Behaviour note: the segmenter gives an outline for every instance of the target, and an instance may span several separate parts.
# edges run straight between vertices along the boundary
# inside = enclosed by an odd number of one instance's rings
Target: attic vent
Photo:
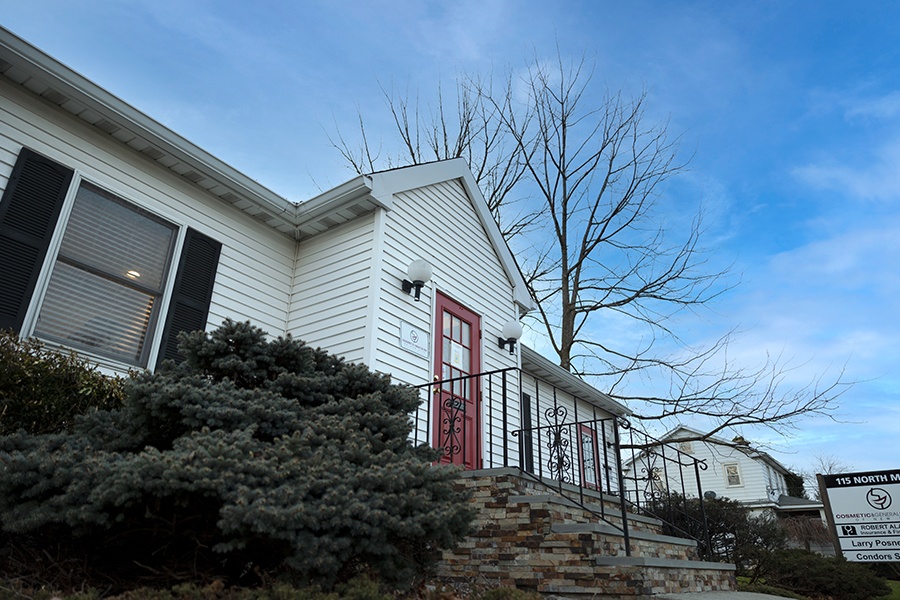
[[[69,99],[63,94],[51,88],[47,88],[49,89],[43,93],[43,97],[52,103],[59,105],[63,103]]]
[[[690,441],[681,441],[678,446],[679,451],[688,454],[693,454],[694,450],[693,447],[693,443]]]
[[[225,200],[233,204],[238,202],[241,200],[237,196],[230,192],[226,192],[226,193],[221,195],[220,197]]]
[[[196,183],[204,179],[204,176],[195,172],[195,171],[191,170],[181,175],[186,178],[195,183]]]
[[[339,223],[338,222],[328,217],[327,217],[318,221],[319,224],[327,228],[330,228],[335,226]]]
[[[110,134],[114,133],[120,129],[120,127],[102,118],[93,124],[103,131]]]
[[[351,212],[358,216],[365,214],[371,210],[369,208],[360,204],[355,204],[347,208],[351,211]]]
[[[151,146],[149,146],[143,150],[141,152],[153,160],[157,160],[166,155],[163,152]]]
[[[1,59],[0,60],[0,73],[5,72],[8,68],[12,66],[11,63],[5,61]]]

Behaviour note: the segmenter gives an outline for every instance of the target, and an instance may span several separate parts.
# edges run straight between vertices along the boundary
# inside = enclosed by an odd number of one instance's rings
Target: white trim
[[[178,268],[184,248],[184,244],[188,228],[185,224],[175,224],[178,229],[175,244],[173,251],[168,275],[160,302],[160,310],[154,328],[148,360],[147,368],[154,368],[161,348],[163,331],[170,308],[174,289],[174,283],[178,273]]]
[[[378,353],[378,347],[377,343],[379,322],[382,312],[382,271],[384,267],[384,246],[386,213],[388,209],[384,207],[377,207],[373,219],[373,238],[371,256],[371,266],[369,270],[368,297],[363,346],[363,362],[371,369],[382,368],[376,364]],[[433,354],[433,348],[428,351]]]
[[[21,330],[21,337],[28,337],[32,335],[35,328],[40,307],[42,306],[54,265],[60,249],[62,239],[69,221],[76,196],[82,177],[79,171],[75,170],[71,180],[52,235],[32,294],[26,312]]]

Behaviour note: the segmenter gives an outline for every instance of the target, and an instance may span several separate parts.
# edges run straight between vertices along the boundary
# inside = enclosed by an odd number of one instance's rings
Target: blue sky
[[[789,439],[763,431],[742,432],[746,438],[768,444],[782,463],[806,470],[817,453],[832,456],[860,471],[900,467],[900,323],[900,273],[900,3],[819,1],[723,2],[715,1],[549,2],[545,0],[367,1],[107,0],[0,0],[1,24],[237,168],[290,199],[304,200],[353,176],[327,140],[337,127],[352,137],[357,110],[367,116],[370,139],[391,140],[379,86],[427,95],[441,82],[448,88],[459,73],[520,68],[529,57],[583,56],[596,63],[595,80],[613,90],[648,91],[647,119],[669,119],[670,131],[681,134],[683,156],[692,157],[689,170],[669,185],[666,199],[702,201],[709,215],[707,242],[719,264],[732,264],[742,283],[696,319],[685,322],[685,337],[698,344],[736,326],[741,332],[730,356],[744,365],[757,365],[768,353],[781,356],[793,366],[786,382],[801,385],[821,375],[827,380],[846,368],[845,377],[859,382],[840,398],[837,419],[804,419]]]

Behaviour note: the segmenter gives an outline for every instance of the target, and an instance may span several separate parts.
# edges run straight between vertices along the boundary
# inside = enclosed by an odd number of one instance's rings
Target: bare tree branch
[[[842,372],[831,381],[820,379],[795,389],[786,379],[796,368],[781,357],[762,356],[756,368],[728,359],[735,332],[729,332],[706,348],[690,348],[683,338],[683,316],[698,311],[735,286],[728,268],[716,268],[703,241],[706,236],[703,207],[697,203],[693,217],[682,220],[663,193],[668,182],[685,171],[687,164],[679,158],[679,136],[670,135],[668,122],[649,122],[645,112],[646,92],[630,99],[620,92],[596,94],[592,64],[583,59],[570,62],[558,54],[555,61],[545,62],[536,58],[522,71],[509,71],[503,79],[463,75],[455,89],[455,110],[440,86],[433,104],[420,111],[418,93],[414,98],[381,88],[402,152],[385,158],[387,166],[461,157],[467,160],[507,241],[519,248],[524,278],[538,306],[531,320],[545,334],[561,367],[592,380],[638,412],[638,418],[649,423],[699,418],[712,423],[710,435],[730,427],[765,426],[784,433],[805,415],[831,415],[836,398],[847,388]],[[346,161],[360,173],[374,170],[381,152],[372,152],[361,113],[359,119],[360,147],[350,146],[339,132],[332,142]],[[638,344],[601,333],[601,322],[614,317],[645,333]],[[536,230],[542,235],[522,236]]]

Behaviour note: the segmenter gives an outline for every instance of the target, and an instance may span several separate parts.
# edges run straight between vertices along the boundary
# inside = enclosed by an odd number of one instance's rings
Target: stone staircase
[[[472,491],[472,502],[477,514],[473,531],[455,550],[444,552],[437,573],[439,579],[456,586],[508,586],[538,592],[549,598],[603,598],[625,600],[647,599],[659,594],[666,594],[735,589],[734,565],[699,560],[696,542],[663,534],[661,521],[628,513],[630,557],[626,552],[618,498],[591,491],[557,490],[546,483],[529,478],[518,469],[504,468],[461,473],[459,484]],[[584,507],[570,497],[583,501]],[[604,514],[603,521],[595,513]]]

